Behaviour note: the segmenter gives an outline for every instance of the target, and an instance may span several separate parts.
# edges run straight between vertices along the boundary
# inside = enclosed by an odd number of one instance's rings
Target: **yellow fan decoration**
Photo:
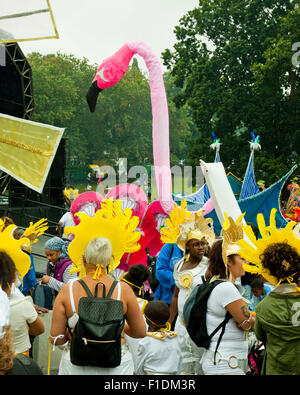
[[[184,225],[190,218],[191,220],[192,213],[186,210],[187,202],[184,200],[181,201],[181,207],[175,204],[173,210],[169,212],[169,217],[165,221],[165,226],[162,227],[160,231],[161,233],[161,241],[164,243],[176,243],[178,238],[180,234],[180,226]]]
[[[240,255],[251,264],[244,264],[243,266],[245,271],[263,276],[268,281],[276,286],[280,284],[284,280],[286,280],[292,284],[292,280],[290,277],[280,279],[270,274],[269,270],[263,267],[261,262],[260,257],[268,246],[275,243],[281,243],[284,241],[294,248],[300,256],[300,243],[293,231],[295,224],[296,223],[292,221],[287,224],[285,228],[277,229],[275,215],[277,210],[272,208],[270,216],[270,223],[267,227],[263,216],[261,213],[257,215],[257,224],[262,238],[258,239],[257,240],[250,226],[244,226],[244,230],[253,245],[252,246],[244,240],[240,240]]]
[[[13,233],[17,226],[15,225],[10,225],[4,228],[4,222],[0,219],[0,229],[2,230],[0,233],[0,250],[6,252],[10,257],[14,263],[16,267],[18,273],[21,279],[26,275],[30,268],[31,262],[29,255],[22,250],[24,246],[30,247],[30,241],[28,238],[24,237],[18,240],[13,237]]]
[[[234,254],[239,254],[240,248],[239,241],[244,238],[243,225],[243,221],[244,214],[241,214],[237,219],[235,223],[231,216],[229,218],[227,213],[223,213],[225,214],[225,219],[221,233],[223,237],[222,248],[222,256],[224,263],[227,269],[227,256]]]
[[[109,199],[101,201],[101,208],[95,214],[95,216],[91,217],[84,213],[79,213],[75,214],[80,218],[80,223],[75,227],[65,227],[65,235],[72,234],[75,236],[68,248],[68,252],[74,266],[71,270],[72,273],[79,272],[80,279],[86,275],[82,258],[86,247],[92,239],[100,237],[106,238],[111,241],[112,249],[112,257],[109,266],[109,272],[113,271],[119,264],[124,253],[132,253],[138,251],[140,248],[139,242],[141,234],[137,229],[140,219],[136,216],[132,216],[132,210],[128,208],[122,209],[122,204],[121,200],[116,200]]]
[[[175,205],[173,209],[169,214],[169,218],[166,219],[165,226],[161,228],[161,241],[164,243],[176,243],[181,250],[185,251],[185,246],[188,241],[192,239],[202,240],[204,237],[208,242],[211,245],[215,239],[215,234],[213,228],[213,221],[210,219],[205,219],[202,210],[196,213],[192,213],[186,210],[187,202],[184,200],[181,201],[181,206]]]
[[[30,223],[29,227],[26,228],[24,232],[22,237],[26,237],[32,242],[30,243],[34,243],[38,242],[38,237],[45,233],[48,228],[48,226],[47,219],[43,218],[42,219],[35,223],[31,222]]]

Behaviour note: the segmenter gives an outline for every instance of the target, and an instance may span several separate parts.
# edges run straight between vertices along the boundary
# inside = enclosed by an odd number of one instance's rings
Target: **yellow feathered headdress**
[[[31,262],[29,255],[25,251],[30,251],[31,242],[36,242],[38,237],[45,232],[48,228],[45,223],[45,219],[43,219],[34,224],[31,222],[29,227],[25,231],[21,238],[17,240],[17,239],[13,237],[13,233],[17,227],[16,225],[10,225],[5,227],[4,221],[0,220],[0,250],[6,252],[10,257],[13,261],[16,267],[18,273],[21,279],[26,275],[30,268]]]
[[[227,269],[227,256],[235,254],[239,254],[240,248],[239,242],[244,236],[243,227],[243,223],[242,221],[245,214],[241,214],[237,219],[235,223],[231,216],[229,218],[227,213],[223,213],[225,214],[225,219],[221,233],[223,237],[222,248],[222,256],[224,263]]]
[[[262,213],[257,215],[257,222],[261,237],[261,238],[257,240],[250,226],[245,226],[244,230],[253,245],[252,246],[244,240],[240,240],[240,255],[251,264],[244,264],[244,271],[261,275],[268,281],[276,286],[280,284],[284,280],[286,280],[292,284],[293,279],[289,277],[289,278],[278,279],[270,274],[269,270],[263,267],[261,262],[260,257],[268,246],[275,243],[281,243],[284,241],[294,248],[300,256],[300,242],[293,231],[296,222],[289,222],[285,228],[277,229],[275,215],[277,210],[272,208],[270,216],[270,223],[267,227]]]
[[[112,248],[112,257],[109,266],[109,272],[113,271],[119,264],[124,253],[130,253],[138,251],[141,248],[138,242],[142,234],[136,230],[139,224],[140,219],[136,216],[132,216],[132,210],[128,208],[122,209],[122,204],[121,200],[114,201],[110,199],[101,201],[101,208],[96,212],[94,217],[90,217],[84,213],[79,213],[75,214],[80,218],[80,223],[75,227],[65,227],[65,235],[72,234],[75,236],[68,248],[68,252],[74,266],[71,270],[72,273],[80,272],[80,278],[86,275],[82,259],[85,249],[90,241],[95,238],[101,237],[106,238],[111,242]],[[100,271],[96,271],[95,277],[96,279]]]
[[[181,250],[185,252],[185,247],[188,241],[192,239],[202,240],[204,237],[210,246],[215,239],[215,234],[213,228],[213,223],[211,219],[205,219],[202,210],[196,213],[192,213],[186,210],[187,202],[183,200],[181,202],[181,206],[175,205],[173,209],[169,214],[169,218],[166,219],[165,226],[161,228],[161,241],[164,243],[176,243]]]
[[[79,192],[78,189],[68,188],[70,189],[65,188],[63,192],[64,196],[71,202],[72,202],[79,196]]]

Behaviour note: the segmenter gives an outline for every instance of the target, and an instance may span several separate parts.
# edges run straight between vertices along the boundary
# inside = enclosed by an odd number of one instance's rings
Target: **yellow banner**
[[[2,114],[0,114],[0,169],[11,176],[35,191],[42,193],[43,188],[58,147],[65,129],[22,119]]]

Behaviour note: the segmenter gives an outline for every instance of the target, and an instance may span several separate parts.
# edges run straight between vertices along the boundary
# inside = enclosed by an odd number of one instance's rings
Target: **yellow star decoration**
[[[92,239],[100,237],[106,238],[110,240],[112,247],[112,257],[109,266],[109,272],[113,271],[119,264],[124,253],[133,253],[140,249],[139,241],[141,236],[140,232],[136,230],[139,224],[140,219],[136,216],[132,216],[132,210],[128,208],[122,209],[122,204],[121,200],[116,200],[108,199],[101,202],[101,209],[96,212],[94,217],[90,217],[84,213],[75,214],[80,218],[80,222],[76,227],[65,227],[65,235],[73,234],[75,237],[68,247],[68,253],[75,267],[70,271],[73,273],[80,272],[80,278],[86,276],[82,258],[86,247]]]
[[[284,241],[296,249],[297,252],[300,256],[300,242],[293,232],[293,227],[295,226],[295,222],[289,222],[285,228],[277,229],[275,215],[277,210],[272,208],[270,216],[270,225],[266,226],[264,218],[261,213],[257,215],[257,224],[262,238],[257,240],[250,225],[244,226],[244,230],[253,245],[252,246],[244,240],[239,240],[240,250],[240,255],[253,265],[247,264],[243,265],[245,271],[261,275],[268,281],[276,286],[286,279],[279,279],[271,275],[269,271],[263,267],[261,262],[260,257],[268,246],[274,243],[281,243]],[[285,278],[290,282],[293,280],[290,278]]]
[[[212,244],[215,238],[214,232],[211,219],[205,219],[201,210],[195,214],[186,210],[187,203],[184,199],[181,203],[181,206],[175,205],[173,209],[169,214],[169,218],[166,219],[165,226],[161,228],[161,241],[164,243],[176,243],[184,252],[186,243],[193,238],[200,240],[205,237],[209,244]]]
[[[2,230],[0,233],[0,251],[3,251],[7,253],[15,264],[17,271],[21,279],[26,275],[30,268],[31,262],[29,255],[21,249],[25,246],[30,247],[30,241],[28,238],[24,237],[18,240],[13,237],[13,233],[17,226],[15,225],[9,225],[3,231],[4,226],[3,221],[0,221],[0,230]]]
[[[221,233],[223,237],[222,248],[222,257],[225,265],[227,268],[227,256],[234,254],[239,254],[240,249],[239,242],[240,239],[243,239],[244,235],[243,228],[243,223],[242,221],[245,214],[241,214],[237,219],[235,223],[231,216],[229,218],[227,213],[223,213],[225,214],[225,219]]]

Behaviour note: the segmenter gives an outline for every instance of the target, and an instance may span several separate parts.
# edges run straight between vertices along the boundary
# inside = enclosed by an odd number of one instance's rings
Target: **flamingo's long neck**
[[[130,50],[143,58],[149,72],[149,79],[152,109],[152,128],[153,150],[153,156],[158,193],[158,197],[162,207],[166,213],[170,212],[173,208],[174,204],[172,196],[172,181],[170,165],[169,136],[169,122],[168,107],[162,71],[159,60],[150,48],[144,42],[129,42],[127,44]]]

